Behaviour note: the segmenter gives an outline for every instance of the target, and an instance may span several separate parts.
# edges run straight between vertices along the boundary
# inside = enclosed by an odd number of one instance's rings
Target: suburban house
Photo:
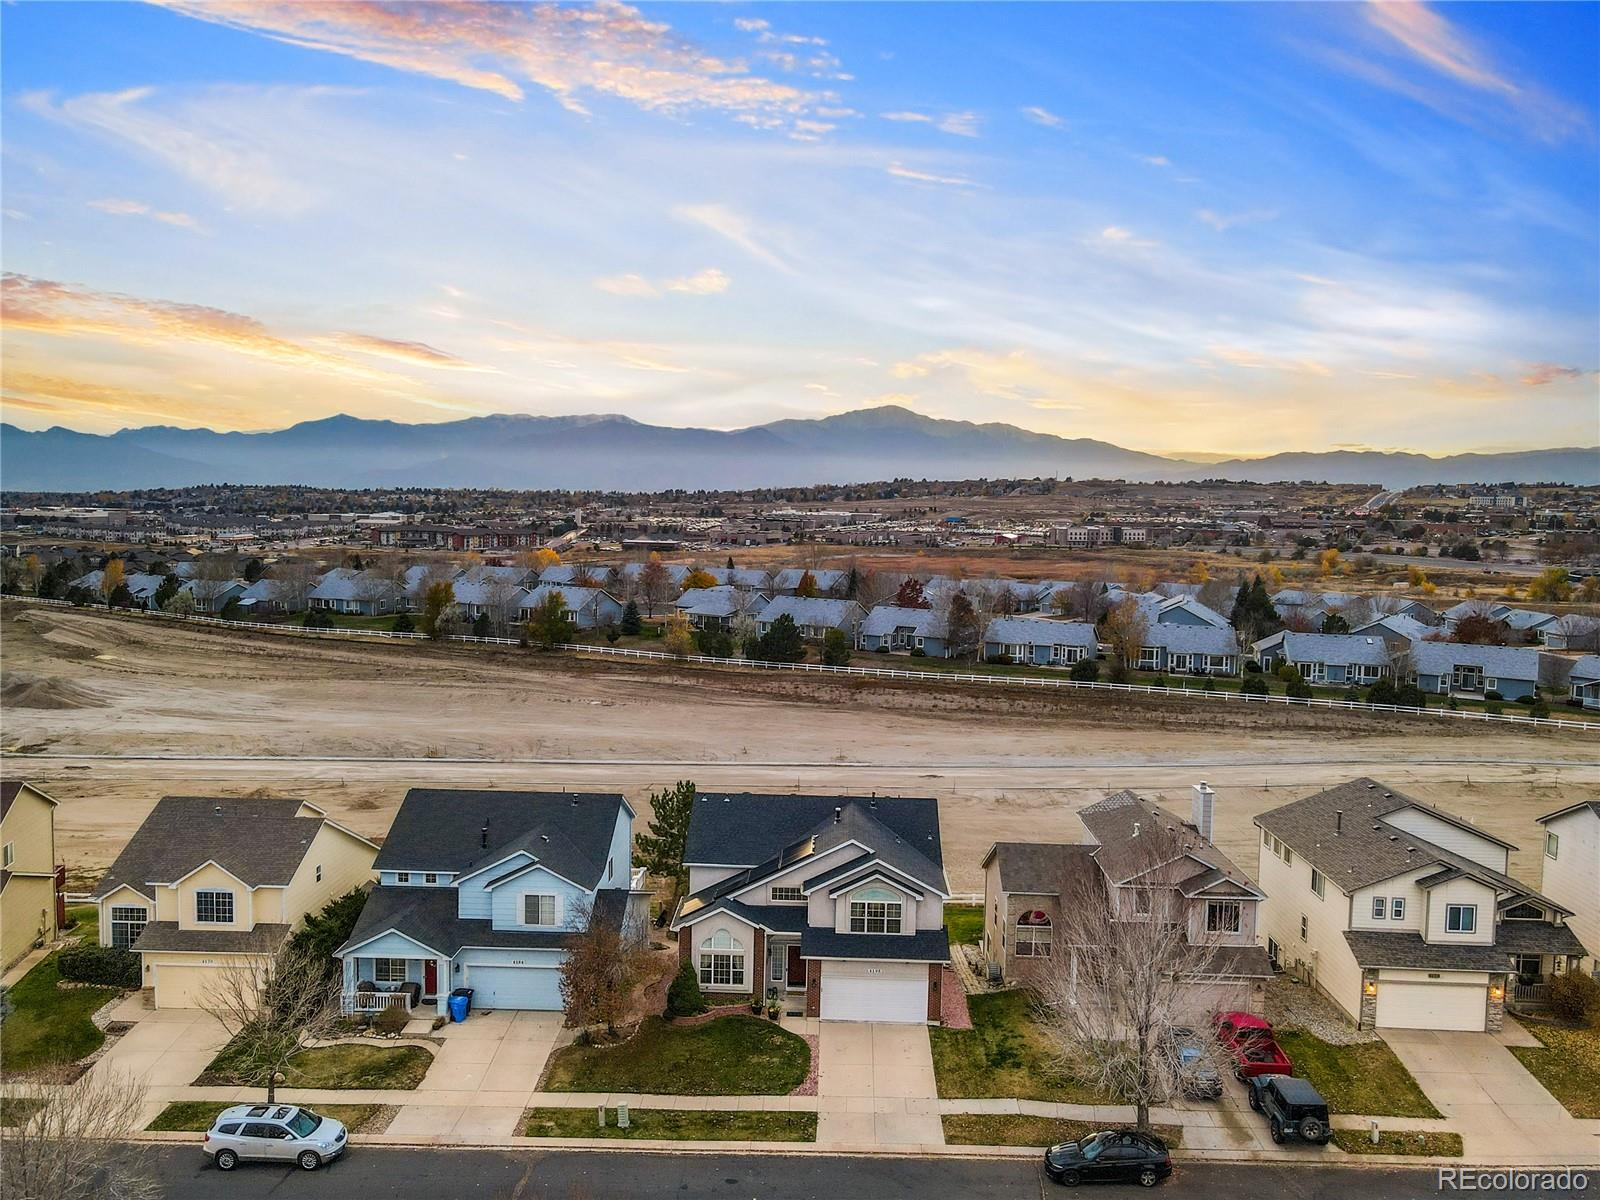
[[[1537,1001],[1536,983],[1577,966],[1588,952],[1566,920],[1573,911],[1507,875],[1508,856],[1516,847],[1443,810],[1361,777],[1260,815],[1255,822],[1261,832],[1257,878],[1269,897],[1262,915],[1269,956],[1282,967],[1311,981],[1360,1026],[1480,1031],[1500,1029],[1510,975],[1525,981],[1527,1002]]]
[[[296,595],[296,590],[284,582],[264,575],[244,589],[239,596],[241,607],[251,615],[284,614],[300,611],[304,606],[302,598]]]
[[[1567,614],[1540,630],[1544,646],[1552,650],[1600,650],[1600,618],[1577,614]]]
[[[694,629],[728,629],[736,617],[743,615],[755,616],[770,599],[766,595],[750,590],[729,585],[720,584],[709,588],[690,589],[682,593],[674,604],[675,608],[687,618]]]
[[[947,624],[942,614],[931,608],[900,607],[892,605],[879,605],[869,612],[860,626],[859,648],[867,651],[899,652],[922,651],[925,656],[943,658],[950,656],[947,638]]]
[[[1179,595],[1162,599],[1158,598],[1150,610],[1151,618],[1157,624],[1169,624],[1231,628],[1229,619],[1194,598],[1186,595]]]
[[[1491,690],[1507,700],[1516,700],[1533,694],[1540,678],[1540,651],[1529,648],[1424,641],[1412,646],[1411,667],[1418,685],[1424,692],[1482,698]]]
[[[37,944],[47,944],[57,937],[61,915],[58,899],[62,878],[57,872],[54,838],[54,813],[57,802],[36,787],[21,781],[0,782],[0,970],[8,968]]]
[[[818,597],[841,597],[848,581],[848,572],[836,569],[808,568],[784,568],[773,575],[771,589],[777,596],[794,596],[808,572],[812,577]]]
[[[1600,708],[1600,655],[1585,655],[1573,663],[1568,679],[1570,697],[1580,702],[1583,708]]]
[[[553,564],[538,575],[538,583],[585,586],[608,588],[616,582],[614,570],[608,566],[581,564]]]
[[[771,593],[773,582],[771,574],[764,569],[748,568],[709,567],[702,569],[720,586],[730,586],[743,589]]]
[[[157,803],[90,896],[98,906],[100,944],[131,950],[141,956],[144,987],[152,988],[157,1008],[195,1008],[232,970],[268,959],[311,912],[371,880],[376,845],[328,819],[321,809],[300,800],[166,797]]]
[[[463,575],[452,581],[456,617],[471,622],[485,615],[495,622],[516,621],[520,609],[524,606],[528,593],[511,575],[480,574],[476,576]]]
[[[1544,643],[1547,632],[1558,624],[1560,618],[1554,614],[1520,609],[1508,609],[1500,619],[1510,633],[1528,643]]]
[[[1100,651],[1095,626],[1084,622],[1058,620],[1040,617],[1021,616],[994,618],[984,632],[984,659],[1007,659],[1017,663],[1046,666],[1069,666],[1083,659],[1095,659]]]
[[[543,577],[530,567],[514,565],[492,565],[480,563],[462,570],[456,577],[456,585],[458,592],[463,584],[483,586],[493,581],[505,586],[518,589],[529,586],[535,582],[535,576],[538,575],[538,582],[544,582]]]
[[[1572,910],[1566,923],[1586,948],[1600,947],[1600,800],[1585,800],[1537,818],[1545,831],[1543,848],[1541,890],[1555,902]],[[1591,970],[1597,965],[1591,956]]]
[[[533,612],[553,594],[561,596],[570,619],[578,629],[604,628],[621,622],[626,607],[608,592],[601,589],[567,585],[541,583],[520,599],[519,620],[526,621],[532,617]]]
[[[335,567],[322,576],[308,594],[308,607],[347,615],[376,616],[401,610],[404,597],[401,585],[374,572]]]
[[[1335,685],[1367,685],[1386,675],[1394,675],[1394,657],[1397,652],[1380,636],[1373,634],[1331,634],[1297,633],[1285,630],[1255,642],[1252,648],[1263,670],[1270,673],[1287,663],[1295,667],[1308,683]]]
[[[825,1020],[919,1023],[940,1021],[943,969],[950,956],[942,909],[949,894],[943,867],[937,800],[928,798],[707,793],[698,796],[690,819],[685,855],[690,891],[672,916],[681,960],[696,964],[702,988],[714,998],[777,995],[792,1010]]]
[[[1090,894],[1110,898],[1120,921],[1143,922],[1159,914],[1186,927],[1188,942],[1203,949],[1203,967],[1193,975],[1185,1006],[1196,1018],[1218,1011],[1263,1011],[1265,983],[1274,971],[1257,941],[1257,909],[1264,895],[1210,840],[1216,794],[1202,782],[1193,789],[1191,820],[1187,823],[1130,791],[1120,791],[1080,811],[1079,816],[1093,841],[1083,844],[995,843],[983,861],[985,884],[983,950],[991,977],[1025,984],[1045,969],[1074,972],[1076,951],[1070,943],[1070,918],[1063,929],[1063,907]]]
[[[1147,625],[1136,666],[1141,670],[1200,675],[1236,675],[1239,671],[1239,649],[1236,634],[1230,626],[1217,627],[1205,624],[1158,624]]]
[[[1381,638],[1394,654],[1402,653],[1418,642],[1441,636],[1438,627],[1405,613],[1399,613],[1381,617],[1352,629],[1352,634]]]
[[[371,1012],[400,1003],[410,1009],[422,1003],[443,1016],[450,992],[459,986],[474,988],[474,1008],[561,1011],[560,968],[573,935],[597,920],[617,925],[642,919],[646,895],[629,891],[636,881],[630,866],[633,811],[621,794],[414,789],[408,791],[374,865],[380,875],[348,940],[335,954],[343,963],[343,1004],[348,1012]]]
[[[236,579],[189,578],[182,585],[182,589],[194,598],[196,611],[200,613],[221,613],[231,599],[242,597],[247,585],[245,581]]]
[[[820,640],[831,630],[838,629],[854,644],[857,630],[865,615],[860,605],[852,600],[818,597],[809,598],[790,595],[779,595],[761,609],[757,617],[757,631],[764,635],[780,616],[788,615],[798,627],[803,638],[810,640]]]
[[[1285,588],[1271,594],[1272,603],[1282,619],[1287,621],[1292,617],[1300,617],[1318,628],[1329,614],[1342,611],[1362,599],[1354,594],[1338,592],[1319,592],[1301,589]]]
[[[1004,578],[975,578],[959,580],[944,576],[935,575],[923,582],[923,596],[937,607],[942,607],[949,598],[958,593],[965,594],[981,610],[1006,614],[1014,614],[1038,611],[1042,588],[1039,584]]]

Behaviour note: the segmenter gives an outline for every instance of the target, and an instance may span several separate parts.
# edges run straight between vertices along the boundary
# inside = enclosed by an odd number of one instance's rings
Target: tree
[[[716,580],[706,569],[697,566],[685,577],[683,585],[684,590],[709,588],[716,586]]]
[[[168,600],[162,605],[163,611],[180,616],[187,616],[194,615],[197,610],[197,605],[191,590],[185,587],[174,589]]]
[[[1535,602],[1567,602],[1573,593],[1567,568],[1556,566],[1543,571],[1528,584],[1528,600]]]
[[[1350,632],[1350,626],[1343,614],[1339,611],[1330,611],[1324,617],[1320,631],[1324,634],[1346,634]]]
[[[1460,644],[1505,645],[1508,639],[1508,630],[1505,624],[1489,615],[1488,610],[1476,607],[1459,618],[1451,631],[1452,640]]]
[[[592,901],[586,898],[573,905],[572,923],[581,931],[566,940],[566,955],[560,966],[560,990],[568,1020],[579,1027],[603,1026],[612,1034],[628,1015],[631,993],[643,977],[649,958],[648,946],[639,930],[630,927],[625,920],[613,920],[597,911]]]
[[[1211,573],[1204,561],[1198,560],[1192,564],[1188,574],[1188,582],[1196,584],[1204,584],[1210,581]]]
[[[680,657],[685,657],[695,652],[695,636],[686,615],[679,611],[674,611],[666,617],[663,628],[663,648],[667,653]]]
[[[807,651],[797,625],[789,614],[785,613],[778,616],[757,640],[756,657],[762,661],[777,662],[800,662],[805,659]]]
[[[103,569],[100,587],[101,592],[109,606],[112,597],[119,587],[125,587],[125,568],[121,559],[113,558],[107,561]]]
[[[691,781],[680,781],[673,786],[650,795],[651,816],[646,831],[637,836],[638,859],[650,873],[682,881],[684,874],[683,860],[690,820],[697,794],[696,785]]]
[[[858,599],[859,597],[862,580],[861,574],[853,561],[849,567],[845,582],[844,593],[844,599]]]
[[[455,596],[453,583],[445,578],[429,583],[422,597],[422,608],[419,620],[420,630],[432,639],[441,640],[446,636],[456,608]]]
[[[234,555],[209,555],[194,562],[188,590],[192,593],[198,609],[212,611],[218,607],[216,602],[237,580],[238,574]]]
[[[246,561],[241,570],[241,577],[251,583],[257,582],[264,573],[264,565],[260,557],[251,557]]]
[[[302,927],[292,935],[291,942],[314,961],[322,961],[330,976],[339,977],[343,971],[339,961],[333,957],[334,953],[351,935],[367,900],[368,892],[367,888],[357,887],[326,903],[318,913],[308,914]]]
[[[725,569],[731,572],[736,569],[734,560],[731,554],[726,558]]]
[[[300,612],[307,609],[310,596],[322,574],[320,564],[308,559],[298,558],[276,563],[271,574],[280,600],[287,612]]]
[[[248,1087],[265,1087],[269,1104],[276,1100],[276,1086],[287,1075],[292,1059],[311,1042],[336,1036],[341,1025],[339,976],[330,973],[317,948],[289,940],[274,949],[269,941],[259,940],[258,954],[231,960],[216,969],[216,982],[198,1003],[231,1037],[225,1052],[231,1069]]]
[[[1265,696],[1271,693],[1265,678],[1258,674],[1246,676],[1241,682],[1239,689],[1241,695],[1258,695]]]
[[[552,649],[558,646],[569,644],[576,638],[576,627],[570,616],[565,600],[561,592],[552,589],[531,609],[525,628],[526,639],[532,644],[543,649]]]
[[[894,598],[895,607],[925,609],[931,607],[925,596],[923,582],[914,576],[908,576],[899,586]]]
[[[735,646],[734,640],[727,631],[715,628],[702,629],[695,637],[701,654],[711,657],[720,658],[728,658],[732,656]]]
[[[410,615],[403,611],[396,615],[392,625],[393,632],[400,633],[410,633],[414,631],[415,625]]]
[[[962,590],[951,590],[944,604],[943,621],[946,629],[947,647],[952,657],[960,659],[976,658],[982,647],[983,626],[970,598]]]
[[[847,666],[851,659],[851,647],[849,637],[840,629],[829,629],[824,637],[821,655],[821,659],[824,664],[834,666]]]
[[[1318,563],[1319,573],[1325,577],[1343,572],[1348,572],[1349,568],[1347,564],[1343,563],[1339,549],[1329,548],[1318,553]]]
[[[807,569],[803,573],[796,585],[795,592],[796,597],[813,598],[818,595],[818,585],[815,576],[811,570]]]
[[[1109,678],[1114,683],[1127,683],[1148,635],[1148,621],[1137,602],[1130,598],[1113,605],[1107,613],[1102,624],[1101,636],[1109,647]]]
[[[41,561],[37,554],[30,553],[24,557],[22,564],[22,581],[25,587],[36,592],[39,582],[43,575]]]
[[[223,605],[219,615],[223,621],[237,621],[241,619],[242,609],[242,604],[238,596],[234,595],[229,597]],[[119,591],[126,595],[127,591],[126,587],[120,587]]]
[[[670,1018],[690,1016],[705,1012],[708,1006],[699,982],[697,963],[687,960],[682,962],[668,989],[665,1013]]]
[[[1246,585],[1240,587],[1229,621],[1239,633],[1246,644],[1251,644],[1278,631],[1282,626],[1282,622],[1259,573]]]
[[[1095,659],[1086,657],[1078,660],[1072,667],[1070,671],[1070,677],[1073,681],[1082,682],[1094,682],[1098,680],[1099,674],[1099,666]]]
[[[537,550],[532,558],[532,568],[541,575],[547,568],[562,564],[562,558],[556,550],[547,547]]]
[[[506,636],[515,623],[524,592],[512,579],[500,574],[495,574],[484,579],[481,590],[483,605],[492,633],[499,636]]]
[[[625,607],[620,623],[621,633],[628,636],[637,636],[642,628],[642,621],[637,603],[630,598]]]
[[[478,616],[474,618],[471,627],[473,637],[486,638],[491,637],[493,632],[491,618],[487,612],[480,612]]]
[[[30,1099],[12,1101],[25,1116],[5,1131],[4,1153],[0,1155],[0,1195],[35,1200],[154,1200],[166,1193],[156,1175],[150,1147],[130,1141],[143,1129],[142,1110],[146,1103],[146,1088],[139,1078],[110,1069],[104,1063],[73,1084],[47,1083]],[[67,1079],[72,1064],[64,1063],[45,1072],[52,1079]]]
[[[639,573],[639,590],[645,601],[648,615],[654,616],[655,607],[665,601],[671,588],[670,574],[658,554],[653,551]]]

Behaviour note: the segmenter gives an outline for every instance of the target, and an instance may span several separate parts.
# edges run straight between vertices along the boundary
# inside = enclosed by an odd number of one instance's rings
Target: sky
[[[164,1],[156,4],[15,3],[0,9],[4,303],[0,411],[15,426],[104,432],[150,424],[265,430],[340,413],[421,423],[489,413],[620,413],[654,424],[730,428],[893,403],[932,417],[999,422],[1165,454],[1242,455],[1358,447],[1439,453],[1600,444],[1600,6],[1593,4],[712,4],[545,6]]]

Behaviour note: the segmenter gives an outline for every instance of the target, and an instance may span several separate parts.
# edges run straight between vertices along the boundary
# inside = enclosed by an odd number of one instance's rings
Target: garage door
[[[1391,981],[1381,981],[1377,995],[1376,1023],[1378,1027],[1470,1031],[1484,1031],[1486,1016],[1486,992],[1483,984],[1461,985]]]
[[[927,1019],[928,989],[928,967],[924,964],[823,962],[820,1014],[821,1019],[905,1023],[925,1023]]]
[[[155,973],[155,1004],[157,1008],[198,1008],[208,999],[219,978],[219,969],[214,966],[193,966],[178,964],[158,964]]]
[[[549,967],[526,967],[473,965],[469,968],[467,985],[474,989],[473,1009],[561,1010],[563,1006],[559,989],[559,970]]]

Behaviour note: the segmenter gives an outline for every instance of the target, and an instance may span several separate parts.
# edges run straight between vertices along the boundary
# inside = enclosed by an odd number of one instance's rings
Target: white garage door
[[[1484,1031],[1486,1018],[1486,991],[1482,984],[1463,985],[1394,981],[1380,981],[1377,998],[1376,1023],[1378,1027],[1441,1030]]]
[[[525,967],[474,965],[468,968],[468,985],[474,989],[472,1009],[505,1009],[559,1011],[562,1007],[559,985],[559,970],[549,967]]]
[[[828,961],[823,963],[820,1014],[823,1020],[867,1021],[905,1023],[926,1023],[928,1002],[928,967],[923,963],[861,963]]]
[[[155,1003],[157,1008],[199,1008],[215,988],[220,976],[216,966],[192,966],[177,964],[158,964],[155,971]]]

